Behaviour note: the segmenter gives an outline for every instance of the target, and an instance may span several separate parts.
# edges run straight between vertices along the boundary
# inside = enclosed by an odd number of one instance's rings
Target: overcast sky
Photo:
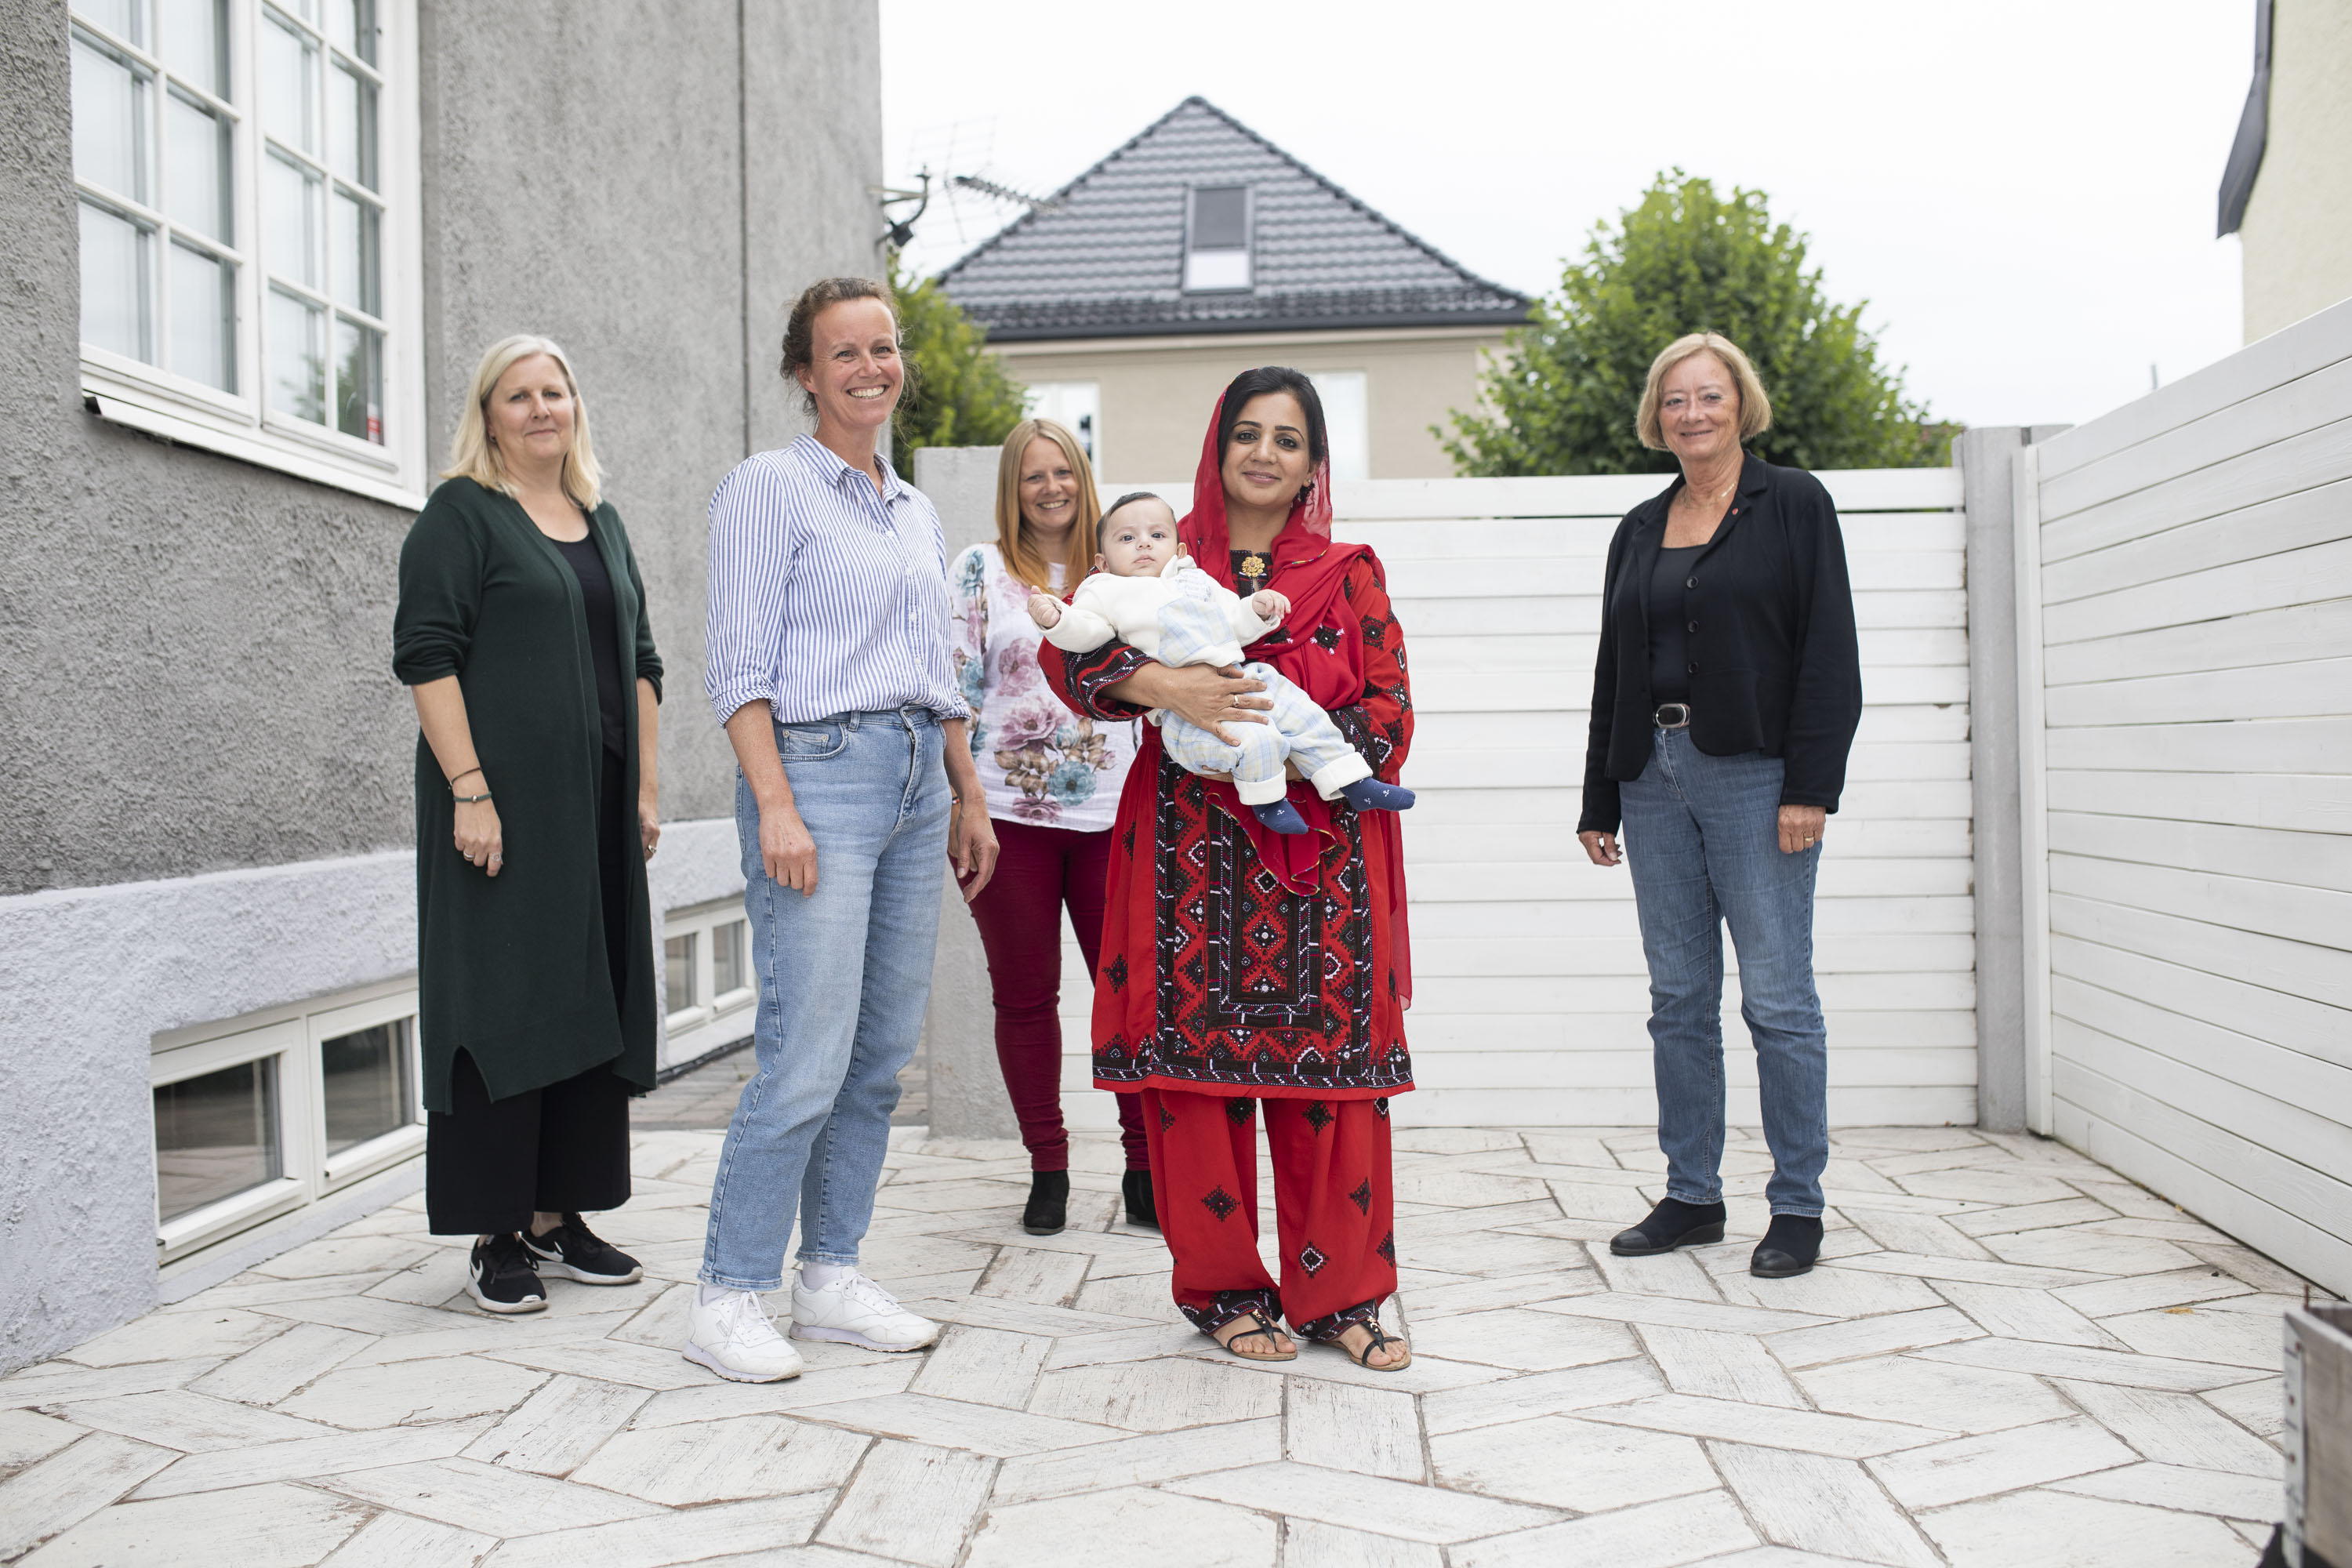
[[[1044,193],[1059,186],[1195,92],[1473,270],[1533,294],[1556,287],[1561,263],[1668,166],[1767,192],[1774,216],[1808,233],[1832,299],[1864,299],[1885,355],[1936,415],[1976,424],[2080,422],[2173,380],[2239,347],[2239,242],[2212,238],[2218,182],[2251,77],[2252,6],[2244,0],[1870,0],[1732,5],[1361,0],[1231,6],[1055,0],[881,0],[887,159],[894,180],[925,162]],[[969,199],[930,209],[909,259],[936,270],[1013,213]]]

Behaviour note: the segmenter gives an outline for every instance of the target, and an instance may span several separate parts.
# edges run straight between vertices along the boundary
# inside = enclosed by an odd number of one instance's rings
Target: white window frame
[[[313,1121],[313,1147],[319,1151],[319,1194],[323,1196],[424,1152],[426,1132],[422,1098],[423,1071],[416,993],[412,990],[306,1016],[307,1043],[314,1084],[308,1101]],[[408,1024],[410,1122],[331,1156],[327,1152],[325,1078],[320,1052],[326,1041],[404,1018]]]
[[[411,510],[421,509],[430,482],[425,422],[416,0],[376,0],[379,25],[377,157],[384,207],[382,243],[386,441],[380,446],[268,409],[264,332],[268,284],[261,243],[260,181],[266,155],[257,111],[259,0],[227,0],[229,93],[217,102],[231,111],[234,234],[225,250],[237,258],[234,343],[239,390],[233,395],[87,342],[80,349],[81,390],[89,409],[113,423]],[[76,9],[71,24],[143,64],[155,60],[152,51],[134,47]],[[159,273],[169,257],[159,251]]]
[[[157,1219],[158,1262],[167,1266],[423,1154],[426,1133],[422,1096],[423,1064],[416,988],[412,981],[331,997],[157,1037],[151,1053],[151,1089],[264,1058],[276,1058],[276,1130],[282,1170],[278,1177],[166,1221]],[[330,1159],[326,1151],[325,1087],[320,1049],[325,1041],[404,1017],[409,1020],[411,1121]],[[151,1128],[150,1162],[157,1157]],[[160,1174],[154,1172],[160,1209]]]
[[[673,1066],[750,1034],[758,991],[747,912],[741,895],[668,912],[663,921],[661,955],[665,995],[665,1066]],[[732,921],[744,921],[742,959],[747,984],[720,994],[713,994],[714,963],[711,932]],[[694,975],[697,1001],[670,1012],[667,994],[667,942],[688,935],[695,938]]]
[[[1227,181],[1187,187],[1186,199],[1184,253],[1182,259],[1181,291],[1188,294],[1246,293],[1255,288],[1255,185]],[[1194,242],[1199,195],[1205,190],[1228,190],[1239,187],[1244,195],[1244,243],[1239,247],[1202,247]],[[1238,257],[1242,270],[1238,279],[1196,280],[1195,258],[1221,260]]]
[[[158,1205],[158,1261],[167,1263],[310,1202],[314,1194],[304,1175],[311,1163],[310,1119],[298,1113],[303,1097],[305,1037],[299,1019],[233,1032],[219,1037],[154,1053],[151,1058],[151,1089],[268,1058],[276,1059],[275,1131],[279,1151],[281,1175],[166,1221],[160,1218],[160,1161],[154,1176]],[[155,1141],[151,1131],[149,1155],[155,1160]]]

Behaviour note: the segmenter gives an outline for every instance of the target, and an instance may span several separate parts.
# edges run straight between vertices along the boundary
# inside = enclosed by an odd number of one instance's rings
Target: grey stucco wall
[[[79,392],[79,302],[65,0],[0,0],[0,647],[10,678],[0,685],[0,895],[364,853],[409,841],[413,710],[387,670],[394,573],[409,514],[333,489],[130,432],[85,413]],[[799,417],[773,369],[791,296],[816,275],[877,268],[870,185],[881,174],[878,26],[872,0],[749,0],[741,7],[421,1],[419,18],[428,453],[442,458],[473,365],[488,343],[514,330],[547,332],[575,355],[614,499],[631,530],[672,681],[663,742],[665,816],[704,818],[730,811],[731,759],[700,698],[703,507],[717,479],[748,451],[788,440]]]
[[[668,674],[662,740],[663,814],[689,819],[731,815],[733,761],[701,693],[705,509],[717,480],[748,452],[782,444],[802,427],[774,371],[784,316],[799,289],[824,273],[874,271],[880,224],[866,188],[881,177],[878,19],[872,0],[748,0],[741,5],[673,6],[650,0],[554,7],[526,0],[424,0],[420,5],[429,424],[442,450],[481,351],[506,333],[534,331],[557,339],[575,361],[611,498],[631,532]]]
[[[0,0],[0,658],[8,674],[0,686],[0,894],[194,873],[379,848],[406,837],[409,808],[398,759],[413,733],[385,674],[390,574],[405,518],[398,510],[112,426],[84,412],[79,395],[78,250],[71,167],[67,8],[61,0]]]
[[[152,1034],[393,977],[413,968],[412,707],[387,668],[397,552],[411,517],[401,510],[108,425],[82,408],[66,0],[0,0],[0,1369],[56,1351],[144,1310],[156,1296],[148,1051]],[[812,277],[877,267],[868,185],[880,177],[878,24],[872,0],[747,0],[736,6],[545,6],[524,0],[419,0],[428,452],[438,459],[479,351],[507,331],[539,331],[563,342],[578,361],[613,498],[631,528],[671,679],[663,737],[665,817],[699,820],[656,877],[657,901],[695,902],[740,887],[726,847],[732,761],[700,695],[703,508],[712,485],[747,449],[787,439],[795,416],[772,372],[784,302]]]

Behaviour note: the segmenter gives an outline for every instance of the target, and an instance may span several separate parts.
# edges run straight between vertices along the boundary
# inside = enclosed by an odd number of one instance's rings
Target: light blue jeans
[[[1727,922],[1738,955],[1744,1018],[1758,1055],[1763,1128],[1776,1167],[1766,1190],[1771,1214],[1818,1216],[1824,1207],[1820,1180],[1827,1159],[1826,1030],[1812,973],[1813,899],[1821,847],[1783,855],[1776,828],[1784,763],[1759,752],[1719,757],[1699,752],[1685,730],[1655,730],[1653,756],[1639,779],[1622,786],[1623,834],[1651,984],[1654,1065],[1669,1196],[1692,1205],[1720,1202],[1725,1102],[1721,1004],[1724,967],[1721,931]]]
[[[757,804],[739,774],[736,810],[758,994],[754,1036],[758,1069],[744,1089],[723,1145],[710,1198],[702,1282],[762,1291],[780,1289],[797,1195],[803,1260],[853,1266],[871,1218],[902,1068],[914,1052],[929,999],[951,804],[942,762],[943,733],[930,711],[916,708],[775,727],[776,739],[798,811],[816,845],[818,885],[807,897],[769,879],[761,861]]]

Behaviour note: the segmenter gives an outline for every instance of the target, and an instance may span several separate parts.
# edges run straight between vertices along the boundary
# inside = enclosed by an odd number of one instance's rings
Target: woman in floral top
[[[982,939],[991,974],[998,1058],[1034,1172],[1024,1226],[1033,1234],[1053,1234],[1066,1224],[1069,1151],[1059,1100],[1062,1043],[1058,1014],[1062,911],[1066,904],[1090,975],[1097,963],[1114,817],[1137,742],[1134,721],[1075,715],[1047,684],[1037,659],[1041,634],[1025,610],[1033,591],[1066,595],[1091,567],[1100,510],[1089,467],[1074,434],[1053,420],[1028,420],[1014,427],[1003,447],[995,511],[997,541],[966,549],[948,569],[953,605],[952,657],[962,694],[974,715],[970,743],[1003,849],[994,878],[970,905]],[[1117,1096],[1128,1167],[1123,1194],[1131,1222],[1156,1225],[1139,1096]]]

